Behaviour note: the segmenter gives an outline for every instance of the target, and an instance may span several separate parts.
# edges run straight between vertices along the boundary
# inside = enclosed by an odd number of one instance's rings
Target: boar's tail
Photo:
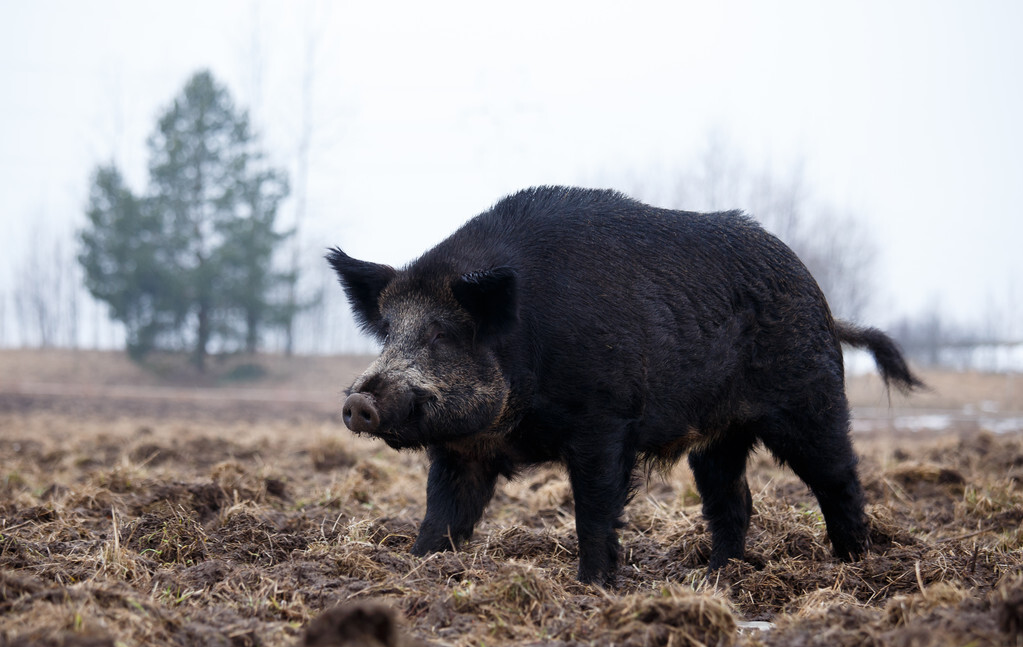
[[[861,327],[842,321],[835,321],[839,340],[854,347],[868,349],[873,356],[886,386],[890,387],[893,383],[902,393],[908,393],[916,389],[926,388],[925,384],[911,372],[900,350],[894,341],[883,332],[875,328]]]

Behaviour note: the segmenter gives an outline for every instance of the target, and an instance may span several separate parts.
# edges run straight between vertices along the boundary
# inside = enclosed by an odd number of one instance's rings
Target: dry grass
[[[902,409],[987,410],[1004,413],[1023,411],[1023,375],[1010,373],[1002,374],[974,372],[958,372],[947,370],[934,370],[923,375],[928,390],[905,396],[896,390],[886,393],[880,377],[874,372],[849,378],[847,382],[847,394],[853,407],[893,407]]]
[[[0,349],[0,384],[8,387],[21,383],[37,383],[85,386],[92,388],[106,386],[191,387],[216,387],[268,389],[281,386],[308,392],[336,391],[342,380],[360,372],[373,358],[368,356],[297,356],[289,358],[278,355],[264,355],[252,356],[243,354],[211,357],[207,371],[200,375],[190,364],[187,356],[153,354],[141,365],[130,360],[126,354],[120,352],[50,349]]]
[[[683,466],[650,480],[629,507],[621,534],[625,559],[614,591],[579,584],[575,579],[577,553],[570,491],[562,470],[545,467],[503,484],[467,549],[420,559],[407,554],[424,508],[424,458],[354,438],[319,409],[257,409],[242,401],[213,409],[185,400],[170,405],[139,400],[0,396],[0,645],[287,645],[522,644],[733,645],[1023,645],[1023,437],[955,431],[938,435],[857,435],[875,549],[864,559],[847,565],[833,560],[818,509],[804,486],[764,455],[749,465],[755,506],[746,559],[706,578],[709,541],[690,474]]]

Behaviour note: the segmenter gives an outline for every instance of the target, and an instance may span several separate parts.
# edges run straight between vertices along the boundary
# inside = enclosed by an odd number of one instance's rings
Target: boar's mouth
[[[342,408],[342,415],[345,425],[355,434],[361,436],[365,435],[381,439],[389,446],[395,449],[407,449],[425,446],[425,430],[422,425],[424,410],[437,400],[435,395],[427,391],[413,387],[400,393],[390,393],[381,401],[372,392],[364,391],[346,390],[347,397]]]

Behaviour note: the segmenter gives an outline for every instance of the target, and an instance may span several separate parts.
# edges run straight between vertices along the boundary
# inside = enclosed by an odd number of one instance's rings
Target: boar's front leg
[[[612,585],[618,564],[620,549],[616,529],[622,525],[621,516],[632,491],[636,454],[623,437],[597,434],[573,444],[566,458],[574,499],[579,552],[579,566],[578,577],[581,582]]]
[[[435,448],[430,450],[431,463],[427,484],[427,506],[426,513],[417,538],[411,549],[414,555],[423,556],[429,553],[455,549],[472,535],[474,527],[494,493],[497,477],[500,472],[497,465],[481,460],[472,460]]]

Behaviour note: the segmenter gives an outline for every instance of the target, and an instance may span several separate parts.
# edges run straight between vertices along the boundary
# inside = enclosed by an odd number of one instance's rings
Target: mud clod
[[[372,603],[353,603],[324,611],[308,625],[300,645],[304,647],[401,647],[407,643],[402,638],[396,612],[388,606]]]
[[[1018,643],[1023,637],[1023,578],[1018,577],[999,588],[995,595],[995,605],[998,610],[998,624],[1001,631],[1007,634],[1010,639]]]

